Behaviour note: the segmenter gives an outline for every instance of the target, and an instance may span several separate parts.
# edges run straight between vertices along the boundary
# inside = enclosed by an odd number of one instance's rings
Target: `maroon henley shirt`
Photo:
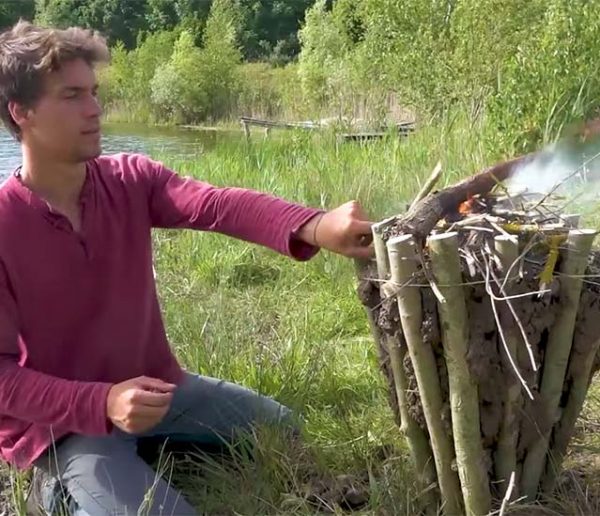
[[[319,250],[295,238],[295,232],[319,211],[248,189],[215,187],[199,180],[182,177],[158,162],[137,154],[120,154],[89,160],[80,199],[82,230],[75,233],[66,217],[53,211],[46,202],[22,184],[16,172],[0,186],[0,457],[18,468],[27,468],[54,440],[70,433],[105,436],[112,428],[106,413],[106,397],[111,385],[143,374],[177,384],[183,378],[181,368],[166,338],[153,275],[151,228],[185,228],[217,232],[261,245],[297,260],[309,260]]]

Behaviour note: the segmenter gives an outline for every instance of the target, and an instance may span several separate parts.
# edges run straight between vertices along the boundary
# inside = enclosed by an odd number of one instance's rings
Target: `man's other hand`
[[[176,386],[158,379],[142,376],[116,384],[110,389],[107,399],[107,416],[115,426],[127,433],[134,434],[142,433],[151,429],[163,419],[169,409]]]

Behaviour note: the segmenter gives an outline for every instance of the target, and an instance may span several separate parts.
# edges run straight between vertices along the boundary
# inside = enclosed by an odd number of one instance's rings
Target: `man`
[[[98,516],[110,514],[195,514],[194,509],[137,455],[137,446],[142,439],[151,438],[206,442],[217,439],[231,439],[259,423],[288,423],[290,411],[275,401],[240,386],[183,371],[170,349],[160,314],[152,268],[151,228],[185,228],[217,232],[262,245],[297,260],[308,260],[322,248],[350,257],[368,258],[373,251],[364,244],[371,227],[354,201],[327,212],[300,206],[266,194],[239,188],[218,188],[197,180],[181,177],[158,162],[138,154],[100,155],[100,109],[94,67],[110,58],[104,41],[98,34],[80,29],[52,30],[21,22],[0,35],[0,118],[22,145],[22,164],[0,188],[0,457],[20,469],[34,466],[59,481],[68,495],[71,514]]]

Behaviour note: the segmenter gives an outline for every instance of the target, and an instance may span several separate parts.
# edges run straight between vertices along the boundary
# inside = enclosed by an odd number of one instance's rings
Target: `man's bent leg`
[[[73,503],[68,504],[74,509],[74,514],[82,513],[90,516],[171,515],[196,515],[197,513],[179,493],[168,485],[161,477],[136,454],[136,439],[124,438],[114,434],[106,437],[91,437],[76,435],[70,436],[36,462],[37,467],[60,480]]]
[[[173,441],[195,442],[201,444],[218,444],[229,442],[244,433],[251,431],[257,426],[268,425],[280,425],[293,432],[297,433],[291,410],[273,399],[236,384],[212,378],[188,373],[184,382],[175,391],[171,408],[161,423],[143,437],[167,437]]]

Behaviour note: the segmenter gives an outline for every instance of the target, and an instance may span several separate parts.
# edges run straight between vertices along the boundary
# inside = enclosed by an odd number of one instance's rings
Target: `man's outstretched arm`
[[[351,201],[331,211],[326,211],[307,207],[264,193],[248,189],[232,187],[219,188],[196,179],[182,177],[156,161],[147,160],[145,176],[148,183],[152,226],[167,228],[186,228],[217,232],[262,245],[299,260],[308,260],[322,248],[350,257],[365,258],[372,256],[372,249],[368,246],[371,234],[371,225],[357,202]]]

